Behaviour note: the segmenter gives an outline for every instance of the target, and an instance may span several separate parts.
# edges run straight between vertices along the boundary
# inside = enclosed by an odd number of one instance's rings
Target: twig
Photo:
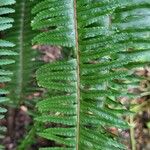
[[[134,121],[134,116],[132,115],[130,115],[130,123],[131,125],[130,130],[130,134],[131,146],[131,150],[136,150],[136,143],[134,129],[134,125],[133,127]]]

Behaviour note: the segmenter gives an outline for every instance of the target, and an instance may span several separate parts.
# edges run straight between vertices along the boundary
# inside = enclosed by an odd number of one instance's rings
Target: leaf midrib
[[[21,6],[21,14],[20,27],[19,42],[19,62],[20,66],[19,64],[18,79],[18,97],[20,100],[19,104],[20,103],[21,103],[22,92],[23,88],[23,46],[24,38],[23,36],[24,26],[25,10],[25,0],[23,0]]]
[[[80,55],[79,50],[78,35],[78,30],[77,26],[78,28],[77,13],[77,2],[78,1],[74,0],[74,16],[75,32],[75,41],[76,39],[75,44],[76,42],[75,47],[75,48],[77,63],[77,69],[76,67],[77,75],[77,128],[76,143],[76,150],[79,150],[79,145],[80,137],[79,133],[80,135]]]

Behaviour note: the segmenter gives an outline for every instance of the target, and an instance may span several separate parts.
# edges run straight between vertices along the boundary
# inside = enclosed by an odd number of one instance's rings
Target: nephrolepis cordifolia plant
[[[37,69],[36,76],[38,86],[46,89],[46,94],[37,102],[33,117],[34,124],[30,131],[18,146],[17,150],[27,150],[36,135],[42,138],[55,142],[55,146],[49,146],[39,147],[40,150],[111,150],[128,149],[122,142],[122,139],[111,133],[109,129],[113,127],[121,129],[129,129],[131,125],[121,117],[132,113],[118,100],[123,97],[130,98],[138,97],[138,94],[131,93],[128,89],[130,82],[126,81],[134,81],[137,77],[134,73],[133,69],[145,66],[149,63],[149,59],[145,61],[144,57],[150,55],[150,1],[148,0],[44,0],[38,1],[16,0],[16,4],[14,0],[0,0],[0,29],[1,33],[0,48],[0,83],[4,85],[0,90],[1,97],[0,100],[1,105],[10,109],[12,107],[18,107],[26,101],[26,96],[30,90],[34,91],[35,86],[28,84],[30,80],[34,68],[33,65],[35,62],[31,61],[35,56],[31,45],[39,45],[60,46],[68,51],[71,57],[65,57],[64,59],[43,65]],[[0,111],[2,113],[1,118],[3,118],[6,109],[2,107]],[[6,128],[1,127],[1,132],[4,136]]]

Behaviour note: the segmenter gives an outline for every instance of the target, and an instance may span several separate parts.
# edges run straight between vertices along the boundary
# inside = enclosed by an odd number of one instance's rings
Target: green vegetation
[[[1,98],[0,101],[2,104],[10,98],[10,102],[5,104],[8,107],[17,107],[25,103],[27,95],[32,91],[36,91],[37,87],[33,86],[29,84],[32,79],[33,70],[37,69],[36,76],[38,86],[46,89],[46,94],[37,102],[35,111],[33,109],[34,124],[29,133],[19,146],[18,150],[25,150],[33,141],[35,134],[43,138],[56,142],[56,147],[41,147],[40,150],[112,150],[127,149],[118,136],[112,134],[109,129],[113,127],[121,129],[129,129],[131,125],[121,117],[134,114],[122,103],[118,100],[123,97],[131,99],[141,96],[129,91],[129,87],[135,85],[143,79],[135,75],[133,69],[146,66],[149,62],[150,50],[150,0],[103,0],[99,1],[95,0],[46,0],[36,1],[16,0],[16,4],[11,6],[13,10],[4,5],[14,4],[13,0],[0,0],[0,29],[8,41],[6,41],[2,38],[0,41],[0,66],[2,66],[0,70],[0,82],[8,85],[9,94],[4,89],[0,89]],[[66,49],[72,55],[61,60],[46,64],[40,67],[38,62],[31,61],[36,55],[32,48],[33,45],[47,45],[60,46]],[[3,113],[7,110],[1,107],[0,112]],[[12,17],[13,19],[6,17],[6,15]],[[1,131],[7,130],[2,127]],[[4,32],[7,28],[10,30]],[[14,21],[14,26],[11,28]]]

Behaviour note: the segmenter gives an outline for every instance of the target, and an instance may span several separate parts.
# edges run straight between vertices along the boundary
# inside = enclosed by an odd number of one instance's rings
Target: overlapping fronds
[[[53,149],[62,150],[82,150],[86,149],[103,150],[108,150],[125,149],[125,147],[121,144],[110,134],[106,131],[109,127],[128,128],[128,124],[122,120],[119,116],[123,114],[130,113],[116,100],[120,97],[125,96],[131,97],[135,96],[127,91],[127,85],[120,84],[126,79],[134,79],[131,69],[133,68],[148,63],[143,61],[143,57],[149,54],[149,42],[150,36],[149,32],[150,14],[150,0],[128,0],[118,1],[114,0],[110,1],[106,0],[99,1],[89,0],[43,0],[36,5],[33,9],[33,13],[36,14],[32,23],[33,29],[45,30],[45,32],[37,35],[33,41],[34,43],[56,45],[72,47],[75,52],[75,58],[71,60],[57,62],[43,66],[37,72],[37,78],[39,85],[46,88],[50,91],[48,97],[38,103],[37,108],[42,114],[35,119],[39,122],[46,124],[47,129],[42,129],[39,135],[47,139],[55,141],[60,144],[60,147],[46,148],[41,148],[41,150],[48,150]],[[55,123],[55,128],[48,128],[49,123]],[[112,105],[116,105],[115,109]]]
[[[8,5],[11,5],[15,3],[15,0],[0,0],[0,30],[1,34],[0,41],[0,119],[3,119],[4,117],[4,113],[8,111],[4,108],[1,106],[9,100],[6,96],[8,93],[9,92],[5,89],[4,88],[6,83],[10,81],[11,81],[11,77],[13,73],[12,71],[8,70],[6,70],[5,66],[8,65],[13,64],[15,61],[9,57],[17,54],[9,49],[12,47],[14,47],[14,44],[10,42],[3,39],[2,38],[3,34],[2,33],[3,31],[12,27],[12,23],[15,21],[12,18],[6,17],[7,14],[14,13],[14,10],[8,7]],[[0,128],[0,139],[3,138],[3,135],[6,129],[6,127],[2,126]],[[0,149],[3,149],[3,147],[4,146],[0,145]]]
[[[12,48],[12,50],[18,53],[18,57],[14,57],[15,62],[16,61],[15,65],[9,66],[9,69],[14,70],[15,70],[12,79],[12,81],[8,88],[9,88],[10,92],[10,97],[14,105],[15,106],[23,103],[25,98],[26,94],[33,89],[29,86],[29,85],[31,81],[33,73],[31,72],[35,69],[34,66],[34,60],[35,52],[36,51],[32,50],[31,41],[33,37],[34,33],[32,32],[31,25],[30,26],[32,16],[31,13],[31,9],[34,3],[26,0],[17,0],[15,5],[14,6],[15,12],[13,16],[13,17],[15,21],[14,25],[10,32],[5,35],[10,38],[8,39],[12,41],[15,43],[15,47]]]

